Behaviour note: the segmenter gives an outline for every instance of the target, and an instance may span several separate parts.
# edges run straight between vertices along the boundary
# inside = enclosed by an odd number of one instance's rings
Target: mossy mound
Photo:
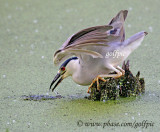
[[[120,78],[115,79],[113,78],[105,78],[106,82],[101,81],[101,80],[99,81],[100,85],[100,90],[97,90],[97,86],[96,82],[92,85],[91,90],[90,97],[88,98],[95,101],[96,100],[100,101],[115,100],[119,98],[120,97],[125,97],[136,96],[140,95],[145,92],[145,85],[144,78],[139,78],[140,74],[139,70],[136,76],[133,76],[132,72],[129,69],[129,61],[127,61],[126,65],[124,61],[122,68],[124,71],[125,69],[125,75],[120,77]]]

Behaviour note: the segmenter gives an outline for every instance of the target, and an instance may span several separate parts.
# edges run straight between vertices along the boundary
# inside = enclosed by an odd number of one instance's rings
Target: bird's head
[[[57,82],[53,88],[52,91],[54,91],[54,90],[63,79],[67,77],[72,75],[72,69],[73,71],[72,67],[73,68],[71,61],[72,63],[73,61],[79,59],[77,57],[73,57],[68,59],[60,66],[60,67],[57,74],[54,78],[50,86],[50,90],[51,89],[53,84],[57,81]]]

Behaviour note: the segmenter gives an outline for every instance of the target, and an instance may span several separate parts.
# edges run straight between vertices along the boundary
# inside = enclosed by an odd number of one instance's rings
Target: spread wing
[[[88,50],[87,47],[94,46],[98,46],[105,47],[109,45],[107,44],[113,41],[122,41],[123,38],[124,40],[124,31],[122,34],[123,29],[123,25],[125,18],[125,11],[120,11],[115,18],[113,18],[109,25],[99,26],[92,27],[82,30],[68,38],[66,41],[59,50],[56,51],[54,55],[54,63],[57,64],[61,63],[63,60],[68,58],[72,56],[78,56],[76,57],[83,55],[91,56],[95,58],[102,58],[102,56],[101,54],[97,52],[92,50]],[[119,21],[121,22],[116,22]]]
[[[62,46],[54,55],[54,63],[57,64],[64,60],[65,59],[69,57],[74,55],[76,56],[85,55],[89,55],[96,58],[98,57],[102,57],[103,56],[99,53],[94,51],[88,50],[87,49],[88,46],[108,46],[107,43],[111,41],[116,39],[118,37],[113,35],[109,35],[108,36],[107,31],[112,29],[112,26],[106,25],[104,26],[98,26],[89,28],[82,30],[79,32],[73,35],[67,39],[67,40]]]

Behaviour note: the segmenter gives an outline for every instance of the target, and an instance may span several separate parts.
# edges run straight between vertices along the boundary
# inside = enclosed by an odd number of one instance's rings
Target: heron
[[[104,78],[111,77],[118,78],[125,74],[125,71],[119,66],[134,50],[140,46],[144,38],[148,33],[144,31],[139,32],[135,34],[129,38],[125,40],[125,34],[124,23],[126,19],[128,12],[127,10],[121,10],[108,24],[100,26],[96,26],[84,29],[70,36],[59,49],[55,52],[53,60],[55,65],[59,65],[60,66],[57,74],[54,78],[50,86],[50,90],[51,88],[53,92],[57,86],[62,82],[62,80],[70,76],[71,76],[74,82],[80,85],[84,85],[85,86],[89,85],[87,92],[89,93],[93,83],[97,82],[97,89],[100,91],[99,80],[106,81]],[[57,82],[53,88],[52,87],[57,80]],[[109,74],[113,72],[116,74]]]

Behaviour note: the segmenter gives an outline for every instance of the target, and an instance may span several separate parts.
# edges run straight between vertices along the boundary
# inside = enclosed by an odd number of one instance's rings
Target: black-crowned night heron
[[[54,63],[57,64],[61,64],[61,65],[57,74],[50,85],[50,90],[57,79],[58,81],[51,91],[53,91],[60,82],[65,78],[69,76],[72,76],[73,81],[80,85],[90,85],[88,91],[89,93],[90,88],[95,81],[97,81],[97,86],[99,89],[99,79],[106,81],[102,78],[107,77],[112,77],[117,78],[123,75],[124,71],[118,66],[139,46],[143,40],[145,35],[148,33],[143,31],[137,33],[129,38],[130,39],[125,40],[124,22],[127,16],[128,12],[127,10],[123,10],[118,13],[116,17],[114,17],[108,25],[98,26],[92,27],[82,30],[68,38],[61,48],[55,52],[54,57]],[[113,70],[117,74],[110,74]]]

